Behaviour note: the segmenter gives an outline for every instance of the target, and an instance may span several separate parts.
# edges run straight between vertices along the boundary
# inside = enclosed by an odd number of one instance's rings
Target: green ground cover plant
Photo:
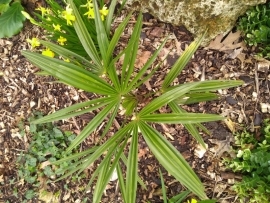
[[[64,152],[76,136],[69,131],[63,132],[51,123],[47,123],[43,124],[30,124],[30,134],[28,135],[31,139],[30,144],[26,152],[20,154],[17,161],[18,169],[18,174],[20,181],[24,180],[23,181],[31,185],[33,189],[26,191],[24,195],[26,200],[26,201],[35,197],[39,195],[40,181],[41,180],[48,182],[55,179],[57,175],[62,175],[58,172],[73,163],[70,161],[64,162],[56,167],[44,163],[51,161],[55,161],[67,156]],[[38,112],[35,112],[33,117],[28,120],[31,121],[34,119],[42,118],[42,114]],[[19,133],[26,136],[23,130]],[[23,129],[24,125],[19,128]],[[17,191],[13,191],[16,193]]]
[[[255,135],[246,131],[236,134],[235,137],[236,149],[237,157],[232,160],[226,160],[227,166],[234,171],[243,174],[243,178],[241,182],[237,182],[233,187],[240,199],[240,202],[248,202],[265,203],[270,202],[270,119],[266,119],[262,128],[262,132],[259,138],[255,138]]]
[[[208,132],[201,123],[211,121],[224,119],[218,115],[199,113],[188,113],[181,106],[187,103],[195,103],[218,98],[213,92],[219,89],[234,87],[242,84],[242,81],[215,80],[194,82],[177,85],[172,85],[175,78],[179,75],[201,43],[203,36],[195,40],[185,51],[168,72],[165,77],[163,83],[158,91],[151,91],[142,96],[138,89],[152,77],[161,66],[164,61],[157,61],[157,56],[166,43],[166,38],[141,69],[136,69],[135,65],[142,26],[142,13],[138,14],[137,20],[126,48],[114,56],[114,51],[123,32],[129,21],[131,14],[127,16],[114,32],[113,36],[109,36],[112,19],[116,2],[113,0],[110,5],[108,16],[103,21],[97,1],[93,0],[94,16],[94,22],[97,35],[96,37],[97,43],[93,40],[79,11],[80,7],[76,6],[72,0],[67,0],[70,13],[75,18],[72,23],[83,48],[91,60],[86,59],[77,53],[51,42],[40,40],[39,42],[52,51],[55,55],[43,55],[34,51],[23,51],[22,53],[28,60],[48,74],[53,76],[61,82],[96,95],[94,99],[65,108],[32,122],[34,124],[46,123],[69,118],[93,111],[99,110],[95,117],[86,125],[79,135],[74,139],[65,152],[67,157],[57,161],[52,161],[51,164],[58,165],[72,160],[74,163],[60,171],[63,175],[59,180],[67,177],[75,173],[80,173],[94,162],[99,161],[99,164],[89,181],[89,186],[95,182],[92,203],[100,202],[103,192],[115,169],[117,172],[121,193],[124,202],[133,203],[136,199],[137,182],[142,183],[138,176],[138,137],[142,136],[151,151],[163,167],[180,182],[201,199],[208,199],[204,191],[203,185],[195,173],[175,147],[159,132],[154,127],[154,123],[177,124],[182,124],[201,145],[206,146],[199,132],[201,131]],[[107,123],[100,132],[100,141],[93,147],[79,153],[68,154],[79,145],[104,122]],[[120,124],[120,128],[113,132],[113,136],[107,136],[108,132],[114,129],[112,122],[116,119]],[[168,113],[160,113],[159,109],[166,106]],[[63,57],[69,61],[60,60],[59,56]],[[121,67],[117,66],[121,58],[122,63]],[[145,103],[146,99],[150,102]]]
[[[238,29],[242,31],[243,33],[244,39],[246,43],[250,46],[254,46],[258,47],[259,50],[258,55],[262,57],[269,58],[270,58],[270,53],[269,55],[270,47],[270,3],[267,3],[263,5],[258,5],[249,9],[244,16],[240,17],[239,20],[238,25]]]
[[[25,17],[22,15],[21,11],[24,11],[24,9],[21,4],[21,1],[19,0],[12,1],[10,0],[0,0],[0,23],[1,27],[0,32],[0,38],[7,37],[11,37],[16,34],[20,32],[20,31],[23,27],[23,22],[25,21]]]

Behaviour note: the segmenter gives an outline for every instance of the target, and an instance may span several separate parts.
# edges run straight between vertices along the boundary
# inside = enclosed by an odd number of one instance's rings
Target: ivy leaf
[[[14,2],[8,9],[7,11],[0,16],[0,23],[1,27],[0,32],[0,38],[6,37],[10,37],[16,34],[21,30],[23,26],[23,22],[25,19],[21,12],[22,11],[25,9],[21,6],[20,2]]]

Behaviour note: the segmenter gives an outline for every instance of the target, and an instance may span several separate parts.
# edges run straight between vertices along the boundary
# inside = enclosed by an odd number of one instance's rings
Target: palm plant
[[[116,56],[112,57],[115,48],[130,18],[131,14],[120,24],[110,39],[109,32],[116,0],[112,0],[107,19],[104,23],[99,14],[97,2],[94,0],[95,22],[99,52],[97,50],[72,0],[68,0],[76,18],[74,27],[86,53],[91,58],[90,62],[69,50],[49,42],[41,41],[41,43],[56,53],[72,61],[68,62],[27,51],[21,53],[31,62],[52,76],[69,85],[98,95],[95,99],[73,105],[34,121],[35,124],[49,122],[66,119],[99,109],[99,113],[90,121],[67,149],[66,153],[70,152],[81,143],[104,122],[107,123],[100,138],[103,144],[98,143],[95,147],[76,153],[53,163],[57,164],[67,161],[74,160],[74,164],[60,172],[64,174],[60,179],[67,177],[76,172],[80,173],[91,164],[102,157],[101,161],[89,181],[89,185],[96,181],[92,202],[100,202],[104,190],[115,169],[117,173],[121,191],[124,202],[130,203],[135,202],[136,196],[137,182],[142,182],[138,176],[138,139],[140,134],[146,142],[149,148],[163,167],[173,176],[201,199],[207,199],[203,185],[195,173],[182,156],[170,142],[159,132],[153,127],[152,123],[183,124],[199,143],[205,146],[204,142],[199,133],[199,129],[208,131],[199,123],[224,119],[218,115],[194,113],[187,113],[180,105],[209,100],[216,98],[211,92],[223,88],[229,88],[242,84],[242,81],[230,81],[224,80],[195,82],[172,86],[172,82],[186,65],[202,41],[203,36],[194,41],[185,51],[173,66],[165,78],[159,92],[154,95],[152,100],[147,105],[138,105],[139,101],[136,96],[136,92],[141,85],[155,74],[156,70],[161,66],[162,62],[151,68],[159,53],[165,44],[166,39],[139,71],[135,70],[135,64],[142,25],[142,14],[138,14],[138,19],[126,48]],[[112,127],[114,119],[119,120],[120,106],[125,109],[125,118],[119,130],[113,136],[105,137]],[[116,69],[116,63],[120,57],[124,58],[120,74]],[[167,106],[171,109],[171,113],[158,113],[159,108]],[[121,162],[126,165],[126,172],[121,166]],[[128,151],[128,157],[125,156],[124,151]],[[82,68],[86,63],[88,68]],[[146,74],[147,70],[151,72]]]

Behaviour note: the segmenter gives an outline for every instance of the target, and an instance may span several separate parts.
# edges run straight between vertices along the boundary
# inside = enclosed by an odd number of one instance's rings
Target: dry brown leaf
[[[230,142],[233,141],[231,137],[232,136],[227,136],[225,140],[209,139],[210,142],[217,145],[216,147],[210,149],[210,151],[214,152],[216,157],[220,158],[224,152],[228,152],[230,155],[234,155],[232,153]]]
[[[142,51],[144,52],[139,52],[138,57],[136,60],[135,66],[136,68],[140,68],[144,66],[143,65],[147,62],[151,55],[151,52],[149,51]]]
[[[245,48],[245,44],[243,41],[239,42],[238,43],[240,36],[241,31],[234,32],[236,33],[231,32],[227,35],[225,39],[224,38],[223,34],[218,35],[215,39],[210,42],[210,44],[205,48],[208,49],[212,49],[222,51],[235,50],[233,49],[243,48],[243,49]]]
[[[151,36],[156,37],[161,37],[161,36],[164,31],[161,27],[155,27],[150,33]]]

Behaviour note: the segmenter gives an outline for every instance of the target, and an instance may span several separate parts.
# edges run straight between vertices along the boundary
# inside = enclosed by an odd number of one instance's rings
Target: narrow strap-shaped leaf
[[[125,187],[125,183],[122,170],[119,161],[117,164],[117,174],[120,188],[121,194],[122,192],[122,197],[125,203],[127,202],[126,192]]]
[[[107,116],[110,112],[110,111],[114,110],[114,108],[118,102],[116,101],[117,102],[112,102],[96,115],[81,132],[79,136],[78,136],[72,141],[71,145],[67,148],[66,153],[70,152],[73,149],[77,146],[83,141],[87,138],[86,137],[90,135],[101,123]]]
[[[107,56],[106,58],[112,57],[113,52],[123,32],[126,26],[130,19],[131,15],[131,12],[120,24],[115,31],[113,36],[109,44],[107,52]]]
[[[106,18],[105,25],[105,29],[108,37],[110,34],[112,21],[113,19],[115,9],[117,1],[118,0],[112,0],[110,3],[109,12]]]
[[[190,191],[186,190],[188,191],[184,191],[177,195],[176,195],[170,199],[169,198],[169,203],[180,203],[186,199],[186,198],[190,193]]]
[[[108,159],[101,162],[105,163],[94,172],[97,172],[98,170],[99,174],[95,187],[93,197],[92,203],[99,203],[100,201],[105,188],[103,190],[103,183],[107,172],[110,168],[111,155],[110,153],[110,157],[107,153],[106,157],[108,157]]]
[[[163,176],[161,171],[159,167],[159,170],[160,177],[162,188],[163,202],[166,203],[167,203],[166,187],[165,185]]]
[[[156,59],[158,55],[164,46],[167,40],[167,37],[159,47],[153,54],[150,58],[140,70],[136,75],[134,79],[132,80],[128,86],[128,90],[125,92],[129,92],[132,89],[138,87],[141,83],[142,85],[142,82],[138,83],[138,82],[146,72],[151,65]],[[158,68],[161,64],[163,62],[159,62],[161,63],[155,68]],[[155,70],[151,72],[152,74],[156,71]],[[147,76],[146,79],[148,78]]]
[[[107,123],[104,130],[103,131],[102,135],[101,135],[99,140],[103,139],[103,138],[107,133],[110,129],[119,109],[120,103],[121,102],[118,102],[115,107],[114,110],[111,115],[108,122]]]
[[[183,124],[184,126],[195,139],[205,148],[206,148],[206,146],[202,137],[199,133],[198,129],[197,129],[196,125],[192,124]],[[170,107],[174,113],[187,113],[186,111],[180,108],[178,104],[174,101],[170,102],[169,105]]]
[[[208,81],[202,81],[202,83],[190,91],[193,93],[194,92],[200,92],[215,91],[221,89],[227,89],[229,88],[238,86],[243,84],[245,83],[241,80],[212,80]]]
[[[80,40],[85,50],[89,56],[101,71],[102,71],[103,67],[98,52],[92,39],[88,32],[87,28],[86,28],[84,23],[74,3],[73,4],[73,0],[68,0],[68,2],[73,10],[74,14],[76,19],[73,25]]]
[[[84,66],[84,68],[89,68],[95,72],[99,71],[98,70],[98,69],[95,65],[91,63],[83,57],[61,46],[55,44],[48,41],[40,40],[41,44],[42,44],[47,47],[54,52],[65,58],[67,58],[74,63],[76,63],[76,62]]]
[[[189,83],[182,85],[167,92],[166,92],[157,98],[155,99],[147,105],[140,111],[138,116],[140,117],[141,116],[146,115],[153,112],[159,108],[183,95],[188,92],[195,87],[201,83],[199,82],[192,82],[194,83]]]
[[[131,203],[135,203],[136,197],[137,186],[138,166],[138,130],[137,126],[135,127],[134,127],[132,132],[132,136],[128,158],[127,168],[126,183],[126,194],[127,202]]]
[[[41,54],[34,53],[26,51],[22,51],[22,54],[30,61],[35,65],[39,67],[43,70],[47,72],[51,75],[70,85],[86,91],[100,94],[105,95],[111,94],[115,94],[116,90],[103,80],[96,75],[82,68],[71,63],[41,55]]]
[[[139,176],[140,175],[137,175],[137,179],[139,184],[141,185],[144,190],[147,190],[146,186],[142,180]],[[124,153],[122,153],[121,158],[121,159],[126,166],[128,161]]]
[[[189,124],[193,123],[206,122],[219,120],[223,120],[225,118],[219,115],[212,114],[194,113],[167,113],[165,114],[150,114],[142,116],[140,116],[140,120],[148,122],[166,123],[185,124]]]
[[[113,146],[112,149],[114,152],[111,156],[110,154],[110,159],[108,159],[109,167],[104,167],[99,175],[100,183],[102,184],[98,185],[98,184],[95,185],[95,189],[93,197],[93,202],[100,202],[103,192],[105,189],[113,173],[116,168],[117,164],[118,163],[122,153],[123,153],[123,151],[126,146],[128,138],[128,135],[125,140],[122,144],[120,148],[119,147],[119,143],[115,143],[118,145]],[[110,161],[111,162],[113,163],[110,164]],[[108,156],[108,155],[109,154],[105,155]],[[102,163],[104,161],[103,159]],[[116,150],[117,149],[119,150]]]
[[[183,69],[189,61],[195,52],[197,50],[203,39],[205,34],[199,38],[191,43],[181,56],[176,62],[173,66],[172,68],[166,76],[162,85],[162,89],[165,90],[166,90],[166,88],[170,86],[170,85],[173,81],[179,74]]]
[[[140,36],[142,27],[142,14],[141,12],[137,18],[137,22],[134,27],[133,32],[129,41],[133,43],[133,47],[131,52],[130,53],[126,53],[125,58],[128,57],[129,59],[130,60],[128,65],[127,68],[123,67],[125,70],[124,82],[123,86],[125,90],[131,78],[131,76],[134,72],[135,61],[136,61]]]
[[[111,58],[111,56],[107,56],[107,54],[106,54],[108,49],[109,43],[108,37],[103,23],[101,19],[101,14],[100,16],[99,8],[97,2],[97,0],[93,0],[94,9],[95,19],[94,17],[96,29],[97,35],[97,39],[99,47],[103,61],[103,66],[104,64],[105,69],[107,69],[109,62],[109,61]]]
[[[208,92],[202,92],[198,93],[188,93],[181,97],[175,100],[178,104],[192,104],[202,102],[210,101],[215,100],[219,98],[217,94]]]
[[[120,143],[123,139],[124,137],[128,135],[130,131],[133,127],[134,126],[134,122],[131,122],[121,129],[113,136],[102,145],[101,145],[96,148],[95,149],[94,153],[87,156],[81,160],[79,159],[80,155],[85,155],[85,153],[79,153],[71,156],[73,160],[74,157],[78,158],[79,160],[74,163],[73,163],[76,167],[72,169],[70,169],[70,171],[59,179],[59,180],[64,178],[79,170],[82,171],[86,168],[92,163],[96,160],[106,151],[113,145],[117,142],[118,143]],[[59,164],[65,162],[66,160],[70,160],[69,156],[54,162],[50,162],[53,164]]]
[[[197,176],[189,165],[179,152],[174,148],[170,142],[163,137],[160,133],[144,122],[140,122],[139,125],[140,130],[149,148],[164,168],[179,181],[201,199],[208,199],[204,191],[204,188],[201,182]]]
[[[76,104],[73,105],[60,110],[46,116],[33,121],[30,123],[37,124],[49,122],[52,122],[58,120],[66,119],[71,117],[80,115],[84,113],[89,112],[105,105],[112,101],[112,98],[99,98],[93,100],[80,103]],[[85,108],[87,109],[82,110],[80,109]],[[79,110],[81,111],[76,111]]]

